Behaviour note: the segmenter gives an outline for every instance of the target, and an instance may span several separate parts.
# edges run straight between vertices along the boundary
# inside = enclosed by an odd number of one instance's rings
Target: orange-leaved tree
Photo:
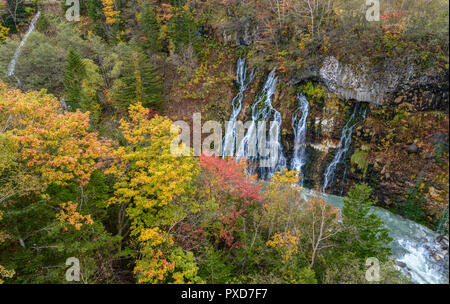
[[[110,264],[114,248],[119,240],[110,236],[105,230],[99,218],[93,219],[97,214],[95,206],[91,202],[93,186],[90,182],[96,170],[99,175],[100,159],[107,150],[107,142],[99,139],[96,133],[90,132],[89,113],[73,112],[65,112],[56,98],[43,92],[32,91],[24,93],[19,90],[10,89],[0,82],[0,212],[4,211],[0,226],[5,232],[0,237],[7,263],[2,266],[9,269],[14,268],[22,282],[38,281],[48,283],[60,282],[64,277],[64,263],[67,257],[76,256],[83,267],[82,274],[84,282],[105,279],[108,275],[105,266]],[[3,267],[0,271],[5,275]]]
[[[233,158],[225,159],[210,155],[204,154],[200,156],[200,165],[202,169],[202,174],[199,180],[200,193],[204,196],[200,200],[208,203],[204,204],[210,206],[210,210],[214,216],[217,228],[217,231],[211,231],[217,243],[222,243],[227,248],[238,248],[244,246],[245,242],[242,237],[242,233],[246,228],[245,220],[251,216],[254,209],[261,206],[263,198],[260,185],[256,181],[256,177],[247,177],[246,172],[246,161],[244,160],[238,163]],[[247,229],[252,229],[256,227],[249,227]],[[213,226],[209,224],[205,226]]]
[[[115,7],[115,1],[113,0],[101,0],[103,6],[103,10],[106,21],[106,24],[110,24],[108,25],[114,24],[119,21],[120,11],[116,10]]]
[[[30,192],[39,192],[45,190],[49,184],[65,185],[69,182],[75,182],[81,187],[86,186],[90,179],[92,172],[99,168],[98,160],[107,149],[107,142],[99,139],[97,134],[89,131],[90,126],[89,113],[75,112],[64,112],[56,98],[43,92],[33,91],[26,93],[8,88],[0,81],[0,145],[4,148],[0,153],[0,158],[8,161],[0,166],[0,175],[7,174],[7,179],[1,179],[0,203],[15,195],[24,195]]]

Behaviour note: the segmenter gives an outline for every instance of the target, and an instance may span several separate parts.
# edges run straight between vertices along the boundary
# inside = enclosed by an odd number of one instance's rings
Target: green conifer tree
[[[149,2],[145,3],[141,14],[139,18],[139,24],[142,30],[142,45],[144,49],[149,49],[154,52],[158,52],[162,50],[162,45],[160,37],[160,27],[154,8]]]
[[[79,104],[81,95],[81,87],[83,78],[86,76],[86,71],[84,63],[76,51],[72,48],[70,48],[66,62],[64,80],[66,101],[72,110],[79,108]]]
[[[344,198],[344,206],[342,211],[343,219],[343,225],[344,229],[340,235],[340,241],[342,252],[352,253],[357,258],[364,260],[368,258],[374,257],[381,261],[386,261],[390,254],[389,243],[393,240],[389,236],[388,229],[385,228],[383,222],[378,215],[374,214],[370,209],[375,205],[375,201],[370,198],[372,188],[365,183],[363,184],[355,185]]]
[[[101,2],[101,0],[86,0],[86,2],[84,5],[87,9],[87,13],[94,25],[94,31],[97,35],[101,36],[105,36],[105,31],[104,26],[105,18],[103,12],[103,6]]]
[[[180,6],[173,8],[173,16],[170,20],[168,28],[168,34],[171,41],[177,52],[181,47],[190,44],[195,48],[193,49],[198,49],[200,42],[200,38],[197,33],[197,27],[195,19],[193,15],[190,10]]]
[[[141,102],[144,107],[150,107],[159,108],[159,105],[163,100],[162,82],[155,69],[152,65],[147,55],[146,55],[135,50],[126,60],[119,79],[121,83],[120,88],[116,94],[116,98],[119,102],[121,106],[125,109],[132,103]]]

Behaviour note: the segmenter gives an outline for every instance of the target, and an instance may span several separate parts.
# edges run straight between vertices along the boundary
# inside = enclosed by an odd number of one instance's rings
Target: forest
[[[83,0],[78,1],[0,0],[0,284],[381,284],[448,283],[449,264],[448,245],[449,170],[448,134],[449,8],[448,0],[350,0]],[[173,154],[173,146],[182,131],[178,121],[195,130],[194,112],[201,114],[202,122],[215,121],[224,128],[219,145],[232,143],[230,154],[196,153],[190,145],[178,145],[184,156]],[[267,168],[258,168],[262,155],[249,155],[249,130],[241,142],[237,137],[236,122],[276,121],[277,164]],[[368,271],[368,261],[376,261],[376,275]],[[205,140],[210,132],[203,133],[198,140]]]

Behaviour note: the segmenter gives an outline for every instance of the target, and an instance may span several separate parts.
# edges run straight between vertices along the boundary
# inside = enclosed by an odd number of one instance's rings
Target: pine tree
[[[79,108],[79,104],[81,95],[81,87],[83,78],[86,76],[86,70],[85,65],[76,51],[72,48],[70,48],[66,62],[65,71],[64,81],[65,89],[65,93],[69,106],[74,110]]]
[[[162,82],[155,69],[150,62],[148,57],[144,54],[134,51],[130,57],[126,61],[119,80],[121,81],[121,87],[116,94],[116,98],[123,108],[128,108],[129,105],[134,103],[141,102],[144,107],[153,107],[158,108],[160,103],[163,101],[162,92]]]
[[[139,24],[142,29],[142,44],[145,49],[149,49],[155,52],[159,52],[162,47],[160,36],[160,26],[156,15],[153,7],[150,3],[146,3],[143,8],[142,12],[139,19]]]
[[[199,46],[200,39],[197,33],[197,26],[193,14],[187,9],[183,7],[179,6],[173,8],[173,16],[170,20],[168,29],[168,33],[171,40],[176,50],[178,50],[184,45],[192,44],[196,50]]]
[[[104,29],[101,25],[105,22],[105,18],[103,12],[103,6],[101,0],[87,0],[87,3],[85,4],[87,7],[88,16],[90,17],[94,24],[94,30],[97,35],[102,36],[105,34]]]
[[[344,206],[342,212],[344,229],[340,235],[341,244],[342,248],[342,252],[349,252],[353,253],[355,257],[365,260],[368,258],[374,257],[382,261],[386,261],[390,254],[389,244],[392,240],[389,236],[389,232],[384,226],[384,222],[375,214],[370,210],[375,203],[370,197],[372,188],[366,184],[361,184],[354,186],[344,198]]]

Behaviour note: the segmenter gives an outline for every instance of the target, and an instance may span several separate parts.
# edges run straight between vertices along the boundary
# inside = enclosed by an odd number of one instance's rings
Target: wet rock
[[[444,258],[444,256],[440,255],[442,254],[436,253],[431,256],[437,261],[442,261]]]
[[[400,267],[403,268],[407,268],[407,264],[403,262],[399,261],[394,262]]]
[[[417,153],[419,150],[418,146],[414,143],[411,144],[406,147],[408,153]]]
[[[447,236],[438,236],[436,239],[436,241],[440,244],[440,248],[445,251],[444,255],[448,254],[448,250],[449,246],[448,238],[445,237]]]
[[[426,160],[430,160],[434,158],[434,154],[432,153],[428,153],[424,155],[424,157]]]

